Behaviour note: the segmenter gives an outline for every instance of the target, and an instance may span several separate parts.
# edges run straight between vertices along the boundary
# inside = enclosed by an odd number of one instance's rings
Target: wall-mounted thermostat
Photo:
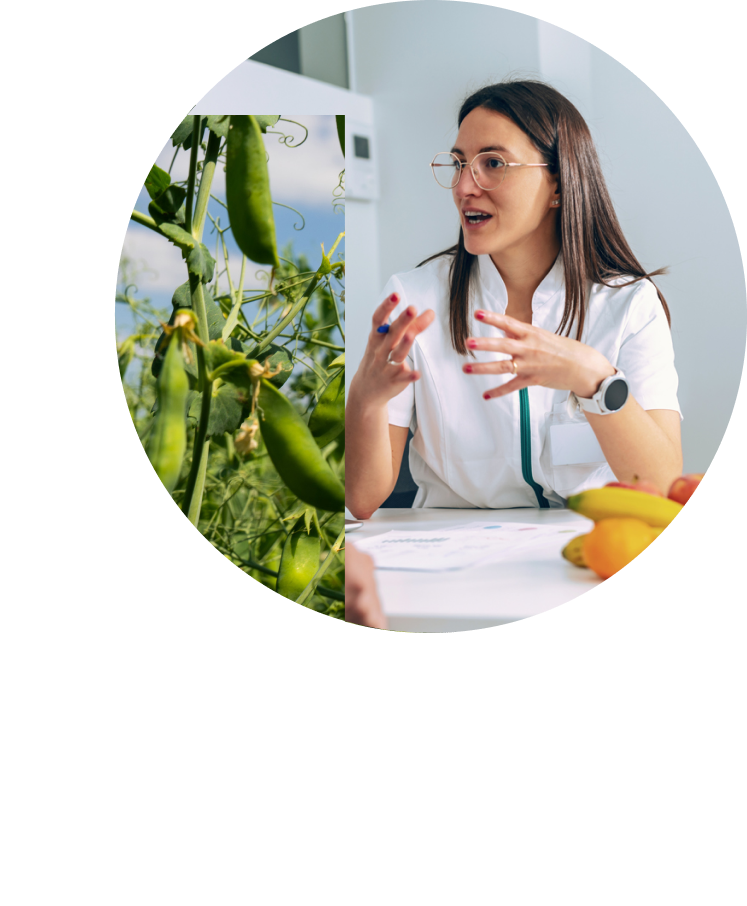
[[[378,191],[377,164],[375,156],[373,137],[373,126],[369,124],[363,124],[346,117],[346,169],[345,186],[347,198],[358,200],[374,200],[378,198]]]

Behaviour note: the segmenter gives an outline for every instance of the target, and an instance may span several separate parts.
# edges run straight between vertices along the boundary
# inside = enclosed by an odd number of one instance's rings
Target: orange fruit
[[[641,520],[627,517],[603,519],[596,523],[594,529],[584,537],[583,555],[586,565],[602,578],[607,579],[629,563],[645,549],[660,533]]]

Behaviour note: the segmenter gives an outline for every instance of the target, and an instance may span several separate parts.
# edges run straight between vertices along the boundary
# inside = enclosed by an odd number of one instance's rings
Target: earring
[[[560,204],[559,200],[553,200],[552,205],[556,206]]]

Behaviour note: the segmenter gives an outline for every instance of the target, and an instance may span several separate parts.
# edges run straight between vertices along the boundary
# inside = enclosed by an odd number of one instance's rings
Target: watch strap
[[[620,410],[610,410],[604,404],[604,398],[610,384],[615,380],[622,380],[627,385],[627,380],[622,372],[616,369],[615,373],[602,381],[596,393],[589,399],[579,397],[574,394],[579,406],[582,410],[596,414],[609,414]],[[627,399],[623,403],[624,406]]]

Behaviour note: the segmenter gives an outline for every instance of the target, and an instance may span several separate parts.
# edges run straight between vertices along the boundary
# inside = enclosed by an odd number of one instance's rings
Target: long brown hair
[[[558,179],[558,190],[562,200],[558,221],[559,237],[565,272],[565,307],[557,333],[569,335],[573,324],[577,323],[576,338],[581,339],[585,320],[587,281],[609,285],[612,279],[632,276],[631,283],[665,273],[665,268],[647,273],[634,255],[624,236],[612,204],[588,126],[574,105],[551,86],[536,80],[507,80],[481,89],[465,99],[459,111],[458,124],[475,108],[481,107],[506,115],[529,137],[548,165],[548,171]],[[472,268],[476,257],[465,250],[462,228],[456,245],[425,260],[421,264],[443,255],[452,255],[450,270],[450,322],[452,343],[458,354],[467,355],[466,339],[469,335],[469,293]],[[657,287],[658,295],[670,324],[670,314],[663,296]]]

